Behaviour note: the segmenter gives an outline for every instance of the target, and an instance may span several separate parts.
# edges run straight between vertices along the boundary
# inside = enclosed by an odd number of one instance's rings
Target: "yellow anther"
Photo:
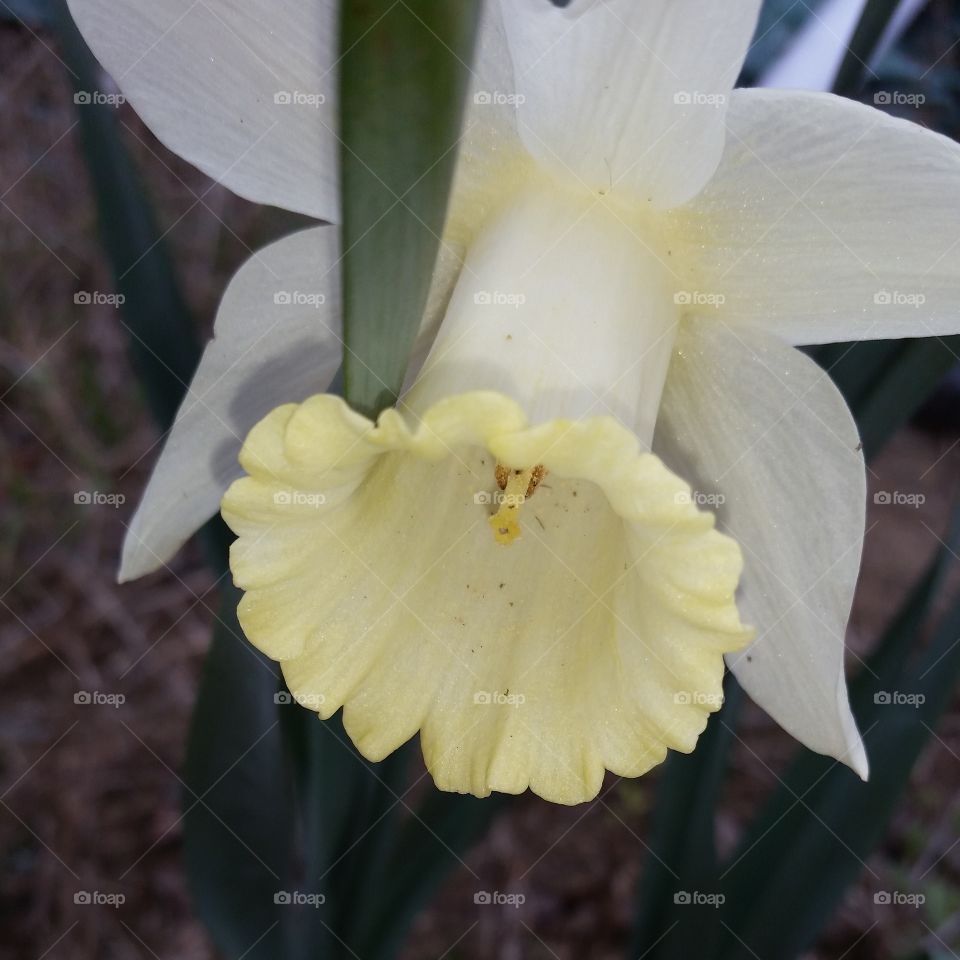
[[[499,496],[499,509],[488,521],[493,531],[496,542],[505,545],[509,545],[522,534],[518,519],[519,508],[524,501],[533,494],[545,474],[545,468],[539,464],[527,470],[509,469],[498,463],[496,467],[496,477],[498,486],[502,492]]]

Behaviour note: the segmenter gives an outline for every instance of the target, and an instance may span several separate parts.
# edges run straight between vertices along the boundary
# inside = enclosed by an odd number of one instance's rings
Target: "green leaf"
[[[843,394],[857,421],[867,460],[876,456],[896,431],[906,423],[928,398],[955,364],[960,353],[960,335],[889,341],[829,344],[811,351],[812,355],[829,374]]]
[[[344,0],[341,6],[340,47],[340,130],[341,144],[345,397],[353,407],[371,417],[397,400],[411,349],[423,314],[443,224],[460,131],[463,104],[478,19],[480,0],[407,0]]]
[[[50,0],[0,0],[0,22],[7,22],[20,23],[29,27],[52,27],[55,23],[54,3]]]
[[[900,4],[900,0],[868,0],[848,46],[833,86],[833,92],[846,96],[853,96],[861,89],[865,74],[869,67],[869,63],[888,25]]]
[[[893,366],[904,341],[894,340],[874,340],[870,341],[832,343],[804,349],[828,373],[843,395],[848,405],[855,416],[885,370]]]
[[[939,338],[935,337],[904,341],[898,344],[895,357],[856,405],[855,414],[860,428],[865,454],[869,459],[876,455],[897,429],[904,425],[929,397],[957,361],[960,350],[960,336]]]
[[[500,793],[483,799],[438,791],[432,788],[429,794],[404,825],[380,881],[382,886],[375,913],[367,918],[367,933],[357,953],[367,959],[394,957],[418,909],[425,905],[448,873],[464,863],[463,859],[469,851],[485,834],[494,820],[506,809],[512,798]]]
[[[232,587],[225,590],[220,616],[209,652],[192,721],[184,773],[184,827],[187,874],[196,909],[225,956],[259,960],[276,960],[284,956],[285,925],[295,914],[295,907],[275,903],[275,895],[293,888],[290,857],[294,825],[290,769],[281,734],[274,693],[280,688],[277,666],[247,643],[235,619],[240,593]]]
[[[715,820],[730,747],[733,743],[736,720],[744,693],[731,674],[727,676],[724,707],[711,719],[693,754],[671,753],[664,767],[658,790],[649,847],[649,855],[640,878],[638,913],[631,956],[666,958],[708,957],[719,936],[718,912],[714,905],[683,902],[683,894],[713,895],[721,890],[715,838]]]
[[[387,861],[396,840],[396,827],[400,813],[404,811],[403,797],[407,789],[412,744],[407,744],[377,764],[363,760],[366,790],[361,795],[353,821],[349,859],[345,857],[339,870],[338,885],[344,891],[345,907],[339,918],[345,941],[360,944],[370,926],[370,917],[382,897],[385,878],[389,871]]]
[[[172,422],[201,355],[196,326],[181,293],[158,226],[136,170],[118,135],[116,109],[95,102],[78,104],[79,129],[98,208],[99,227],[118,291],[124,298],[119,314],[129,335],[132,358],[147,399],[160,427],[166,429]],[[61,47],[76,94],[99,90],[103,74],[79,33],[63,0],[56,0],[54,7]]]
[[[344,394],[350,405],[371,417],[397,400],[425,305],[444,221],[480,7],[479,0],[414,0],[400,5],[388,0],[343,0],[340,30],[340,104],[344,317]],[[394,851],[391,823],[402,797],[405,754],[375,769],[378,780],[357,798],[356,825],[348,832],[354,848],[332,872],[346,895],[339,923],[362,957],[391,956],[414,912],[458,858],[454,851],[481,834],[497,806],[496,801],[477,801],[435,794],[405,829]]]
[[[238,593],[227,587],[218,629],[213,639],[192,721],[184,773],[184,840],[188,878],[198,913],[225,955],[267,960],[282,957],[284,933],[280,920],[290,921],[292,909],[274,904],[274,895],[286,888],[294,822],[290,773],[276,716],[277,667],[245,642],[234,619]],[[125,297],[120,316],[129,337],[132,356],[148,402],[161,428],[171,423],[201,355],[196,328],[177,283],[160,231],[135,169],[119,135],[115,110],[96,103],[78,103],[78,121],[99,215],[101,234],[118,290]],[[64,2],[56,0],[53,7],[62,52],[76,93],[99,90],[102,74],[75,26]],[[226,550],[230,536],[219,519],[206,527],[211,564],[218,573],[226,570]]]
[[[324,722],[311,712],[295,705],[283,717],[288,740],[294,747],[301,829],[297,846],[302,851],[300,872],[307,887],[327,897],[323,910],[304,914],[294,931],[296,947],[291,956],[306,959],[355,951],[372,912],[383,873],[395,810],[402,794],[409,753],[404,747],[378,765],[361,757],[344,730],[340,714]]]
[[[742,960],[757,956],[796,957],[808,947],[834,911],[845,890],[860,875],[872,850],[878,845],[918,757],[930,738],[938,718],[949,702],[960,674],[960,600],[943,618],[925,649],[917,654],[917,636],[960,539],[960,513],[952,535],[851,687],[851,701],[872,758],[871,780],[864,784],[838,762],[804,750],[786,772],[779,786],[752,825],[726,871],[726,904],[721,915],[727,935],[719,956],[726,960]],[[893,705],[882,701],[894,692],[923,699],[916,705]]]

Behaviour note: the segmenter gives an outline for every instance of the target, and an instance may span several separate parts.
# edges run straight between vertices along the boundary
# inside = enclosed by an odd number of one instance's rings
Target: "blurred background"
[[[14,958],[212,958],[218,954],[190,904],[183,860],[183,768],[190,716],[223,587],[193,542],[166,571],[121,587],[114,582],[120,543],[163,437],[142,385],[142,363],[153,347],[122,304],[124,283],[105,252],[89,153],[71,79],[76,62],[48,4],[0,0],[0,821],[0,956]],[[626,957],[637,912],[637,884],[649,856],[652,813],[660,771],[636,781],[609,779],[597,801],[568,810],[527,795],[503,805],[483,839],[461,857],[411,927],[404,958]],[[930,733],[889,824],[807,955],[818,958],[957,957],[960,946],[960,702],[955,697]],[[933,557],[943,551],[960,484],[960,403],[954,343],[943,342],[937,362],[910,380],[907,400],[886,383],[883,363],[873,367],[894,429],[868,438],[870,496],[864,566],[847,643],[857,657],[868,655]],[[250,205],[209,180],[160,146],[127,105],[107,104],[155,218],[158,247],[166,252],[200,339],[206,339],[220,295],[233,272],[251,252],[297,225],[292,216]],[[960,9],[950,0],[914,3],[854,85],[857,96],[952,136],[960,136]],[[830,86],[844,48],[839,21],[810,39],[811,24],[830,24],[825,3],[768,3],[743,81]],[[719,851],[729,855],[794,754],[795,744],[749,702],[742,708],[715,819]],[[479,890],[522,894],[523,904],[485,905],[474,901]],[[817,357],[839,374],[864,360],[826,351]],[[932,608],[941,612],[959,587],[955,566]],[[128,260],[128,274],[153,261],[153,244]],[[889,890],[922,895],[922,902],[891,902]],[[788,52],[805,30],[809,46],[799,58]],[[920,95],[893,102],[889,89]],[[831,836],[840,856],[846,840]],[[189,375],[167,366],[171,379]]]

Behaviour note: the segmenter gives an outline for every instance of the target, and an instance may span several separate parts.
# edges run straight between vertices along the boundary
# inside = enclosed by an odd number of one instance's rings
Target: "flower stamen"
[[[510,469],[497,462],[495,474],[498,486],[503,493],[499,499],[499,509],[488,521],[493,531],[496,542],[508,546],[522,534],[518,519],[519,506],[533,494],[547,472],[541,463],[527,469]]]

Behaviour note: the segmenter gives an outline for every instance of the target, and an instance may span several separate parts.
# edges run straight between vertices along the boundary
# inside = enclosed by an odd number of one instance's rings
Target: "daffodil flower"
[[[440,788],[476,793],[531,790],[569,804],[596,795],[605,769],[636,776],[662,759],[667,749],[690,750],[721,697],[723,658],[752,697],[798,740],[867,774],[865,751],[847,702],[843,642],[863,540],[865,475],[854,421],[827,375],[793,346],[833,341],[948,334],[960,330],[960,147],[917,126],[831,95],[732,89],[756,22],[758,0],[576,0],[563,9],[542,0],[491,0],[486,6],[451,208],[420,343],[427,351],[399,405],[372,424],[325,390],[341,352],[337,228],[323,225],[286,238],[251,257],[225,292],[214,333],[128,533],[120,576],[132,578],[160,567],[219,505],[239,537],[230,556],[247,636],[281,665],[293,693],[327,718],[342,706],[345,726],[364,755],[381,758],[419,731],[427,765]],[[94,50],[160,139],[244,197],[337,222],[333,2],[132,0],[72,0],[72,10]]]

